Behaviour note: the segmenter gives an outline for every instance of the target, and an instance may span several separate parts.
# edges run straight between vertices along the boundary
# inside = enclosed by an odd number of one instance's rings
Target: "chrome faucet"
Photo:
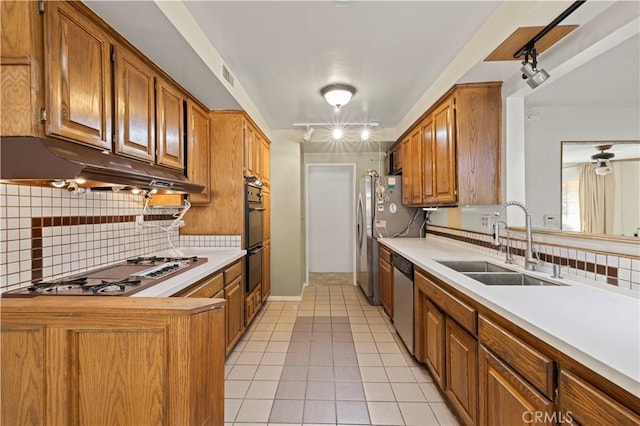
[[[506,232],[506,238],[507,240],[505,248],[505,263],[508,264],[514,264],[514,259],[511,253],[510,249],[510,239],[509,230],[507,225],[505,221],[499,220],[495,220],[498,224],[498,229],[500,224],[503,225],[504,228]],[[497,245],[500,245],[499,240]]]
[[[534,258],[532,243],[531,217],[530,213],[523,203],[516,201],[508,201],[502,205],[501,208],[494,213],[495,218],[493,228],[494,226],[494,245],[498,246],[500,245],[499,226],[500,221],[497,219],[500,217],[503,210],[510,206],[516,206],[521,208],[525,212],[526,218],[526,231],[527,247],[525,257],[525,269],[531,271],[535,271],[538,260]]]

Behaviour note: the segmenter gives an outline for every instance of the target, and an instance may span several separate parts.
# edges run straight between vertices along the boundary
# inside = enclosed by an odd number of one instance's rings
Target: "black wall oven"
[[[262,233],[263,215],[264,209],[262,199],[262,190],[260,186],[250,184],[246,184],[245,223],[245,239],[247,252],[246,273],[246,294],[248,294],[261,284],[262,278],[262,252],[263,248]]]

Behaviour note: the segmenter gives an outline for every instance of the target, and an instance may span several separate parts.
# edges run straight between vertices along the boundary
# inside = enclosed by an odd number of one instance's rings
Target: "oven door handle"
[[[258,247],[248,251],[248,254],[249,256],[254,255],[260,253],[263,249],[265,247],[259,246],[261,247]]]
[[[259,208],[251,207],[250,206],[249,211],[263,211],[266,209],[264,208]]]

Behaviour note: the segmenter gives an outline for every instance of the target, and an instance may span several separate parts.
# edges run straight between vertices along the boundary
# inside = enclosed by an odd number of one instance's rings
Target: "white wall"
[[[354,268],[354,237],[355,233],[354,222],[354,195],[355,191],[354,178],[354,165],[321,165],[307,164],[307,211],[308,231],[307,236],[309,272],[352,272]]]
[[[614,173],[616,185],[616,203],[613,229],[613,233],[617,235],[633,236],[640,225],[640,161],[621,161],[613,163]]]
[[[287,137],[276,134],[272,140],[270,156],[272,165],[270,169],[271,195],[271,295],[276,296],[299,296],[302,290],[303,278],[303,268],[302,233],[300,222],[302,216],[301,187],[301,159],[300,144]]]
[[[304,153],[304,160],[305,164],[312,163],[354,163],[356,166],[356,180],[365,175],[367,169],[373,169],[382,175],[386,174],[385,156],[384,152],[380,153],[376,152],[333,152],[331,153]]]
[[[640,139],[640,111],[637,105],[593,105],[555,106],[551,105],[527,109],[527,119],[525,125],[525,159],[526,203],[532,214],[532,226],[543,227],[543,215],[548,214],[560,215],[561,191],[561,141],[593,141],[636,140]]]

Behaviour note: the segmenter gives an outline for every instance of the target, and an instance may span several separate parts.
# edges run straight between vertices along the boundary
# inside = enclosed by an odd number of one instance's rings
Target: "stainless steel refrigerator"
[[[409,208],[402,205],[402,176],[386,176],[372,177],[369,176],[359,179],[356,217],[356,240],[357,260],[356,264],[357,282],[372,305],[380,305],[378,275],[378,238],[383,237],[388,238],[419,237],[424,217],[423,209]]]

